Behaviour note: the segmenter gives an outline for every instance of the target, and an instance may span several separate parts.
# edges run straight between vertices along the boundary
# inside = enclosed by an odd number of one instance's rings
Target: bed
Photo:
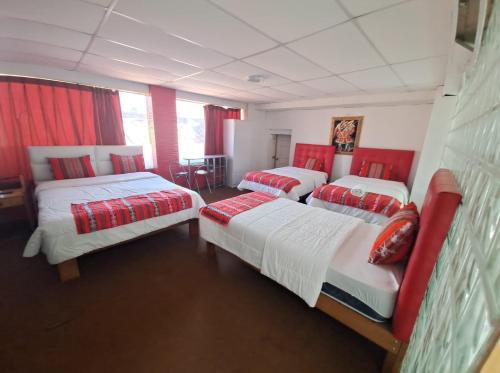
[[[58,266],[59,274],[62,282],[79,276],[77,258],[88,253],[128,241],[168,228],[188,223],[192,235],[197,234],[197,221],[199,208],[205,205],[203,199],[195,192],[172,183],[153,173],[147,172],[137,172],[114,175],[109,153],[121,155],[133,155],[142,153],[142,148],[134,146],[72,146],[68,147],[32,147],[28,149],[35,185],[35,197],[38,207],[38,226],[27,243],[23,256],[32,257],[43,251],[49,263]],[[78,234],[74,216],[70,205],[96,201],[107,201],[111,199],[141,195],[153,192],[179,190],[183,190],[191,197],[192,207],[175,212],[105,229],[98,230],[82,234]],[[54,180],[47,159],[51,157],[78,157],[90,154],[90,161],[96,174],[95,177],[59,180]]]
[[[243,179],[238,185],[238,189],[243,190],[259,191],[269,193],[282,198],[287,198],[296,201],[309,194],[317,187],[327,182],[331,175],[333,164],[335,147],[327,145],[305,144],[297,143],[295,147],[294,158],[292,166],[283,167],[266,170],[262,172],[288,177],[298,180],[300,184],[293,187],[290,191],[286,192],[281,189],[261,183]],[[309,158],[318,159],[322,164],[322,170],[318,171],[304,168],[304,165]]]
[[[409,203],[408,179],[412,165],[414,155],[414,151],[406,150],[367,148],[358,147],[354,149],[350,172],[351,174],[340,178],[329,184],[353,190],[359,190],[360,195],[367,192],[374,193],[390,197],[395,199],[402,205]],[[365,222],[382,225],[388,218],[387,214],[379,213],[364,209],[353,207],[349,205],[336,203],[318,198],[314,198],[312,195],[308,197],[307,202],[310,206],[324,208],[332,211],[357,217],[363,219]],[[389,180],[385,180],[368,177],[364,177],[358,176],[362,167],[363,161],[370,162],[379,162],[391,164],[392,167]]]
[[[421,213],[420,228],[414,248],[405,268],[402,264],[376,266],[367,263],[367,254],[381,227],[377,225],[367,223],[357,218],[303,205],[284,199],[276,199],[233,217],[227,226],[220,225],[204,216],[200,216],[200,236],[206,240],[209,254],[215,255],[215,245],[233,254],[303,298],[310,306],[314,306],[358,332],[387,351],[385,368],[389,369],[400,363],[411,334],[431,273],[461,197],[451,173],[447,170],[438,170],[431,180]],[[331,260],[327,262],[320,293],[315,302],[301,295],[301,289],[288,279],[290,274],[297,273],[302,277],[316,277],[319,271],[312,270],[306,259],[309,251],[314,255],[326,245],[331,245],[333,240],[335,247]],[[284,263],[292,267],[290,271],[284,270],[284,275],[278,279],[264,267],[276,261],[275,255],[268,252],[275,243],[287,250]],[[333,236],[324,230],[324,218],[338,222],[342,229],[336,228]],[[293,265],[305,262],[304,268]]]

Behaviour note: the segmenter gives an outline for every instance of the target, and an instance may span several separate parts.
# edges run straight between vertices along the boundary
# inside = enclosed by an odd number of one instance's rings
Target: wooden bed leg
[[[215,245],[212,243],[207,241],[206,244],[206,248],[208,256],[215,256]]]
[[[57,264],[58,271],[60,280],[62,282],[66,282],[77,278],[80,276],[78,264],[76,257],[75,259],[71,259],[61,263]]]
[[[401,365],[405,355],[407,347],[407,344],[401,344],[398,350],[393,352],[387,352],[384,362],[382,373],[396,373],[400,372]]]
[[[199,226],[197,218],[196,220],[190,220],[189,223],[189,234],[190,238],[194,238],[198,237],[199,233]]]

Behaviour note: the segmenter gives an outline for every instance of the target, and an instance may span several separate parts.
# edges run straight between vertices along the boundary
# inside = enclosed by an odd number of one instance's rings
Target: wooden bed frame
[[[315,307],[350,328],[387,351],[382,372],[399,372],[409,341],[428,283],[456,210],[461,200],[461,196],[453,176],[449,170],[441,169],[436,172],[431,180],[422,209],[419,232],[404,274],[391,322],[378,323],[367,318],[321,292]],[[215,255],[215,245],[207,241],[207,255]]]
[[[188,224],[189,228],[189,236],[193,238],[197,237],[199,233],[198,219],[190,219],[185,221],[148,233],[111,245],[91,251],[82,255],[86,255],[90,254],[127,243],[157,234],[173,228]],[[66,282],[75,279],[79,278],[80,274],[78,262],[78,258],[79,257],[67,260],[56,265],[58,271],[59,277],[61,282]]]

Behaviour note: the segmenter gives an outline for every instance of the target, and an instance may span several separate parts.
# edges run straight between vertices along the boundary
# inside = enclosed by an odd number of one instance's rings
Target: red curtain
[[[223,119],[241,119],[241,110],[230,108],[226,109],[222,107],[211,105],[207,105],[204,107],[205,117],[205,154],[207,155],[224,154],[223,141]]]
[[[125,140],[119,94],[118,91],[100,88],[92,88],[94,115],[94,122],[97,145],[125,145]]]
[[[176,91],[165,87],[155,86],[151,85],[150,90],[154,125],[156,149],[156,162],[158,174],[166,178],[171,179],[167,168],[170,162],[179,162],[177,127],[176,100]]]
[[[8,77],[0,77],[0,177],[11,177],[23,174],[27,179],[31,179],[31,171],[26,150],[27,146],[118,144],[124,144],[123,129],[119,106],[118,97],[97,99],[99,108],[95,110],[93,89],[85,86],[35,79]],[[104,108],[99,105],[106,101],[112,102],[113,114],[102,115]],[[96,122],[98,122],[99,136],[96,136]],[[105,96],[109,94],[103,93],[99,96]]]

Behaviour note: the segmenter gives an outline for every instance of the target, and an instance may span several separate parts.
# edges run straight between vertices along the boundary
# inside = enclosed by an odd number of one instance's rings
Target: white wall
[[[432,109],[433,104],[419,104],[415,105],[369,107],[343,108],[332,108],[301,110],[269,111],[265,113],[262,148],[268,153],[264,155],[267,167],[272,166],[268,143],[272,139],[267,130],[273,128],[284,128],[292,130],[292,138],[291,159],[293,159],[294,146],[297,142],[320,144],[328,144],[330,131],[331,120],[332,116],[365,116],[359,144],[364,147],[375,147],[397,149],[408,149],[416,151],[409,184],[412,185],[425,137]],[[337,178],[348,174],[352,157],[347,155],[335,155],[333,177]]]

